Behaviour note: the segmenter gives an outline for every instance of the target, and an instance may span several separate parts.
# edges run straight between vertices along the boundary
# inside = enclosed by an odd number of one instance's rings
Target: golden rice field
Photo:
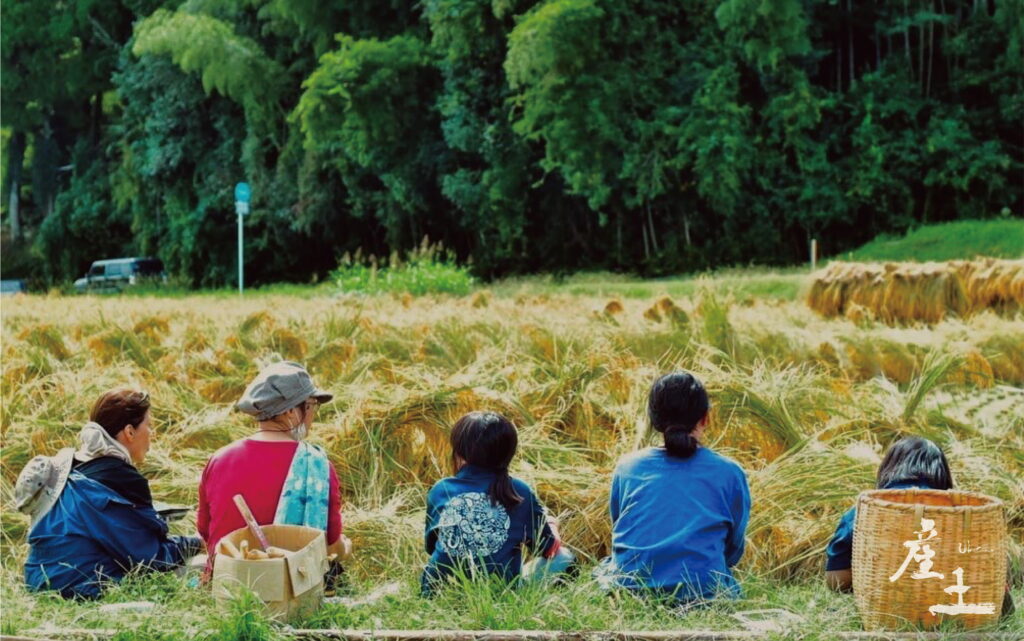
[[[1024,555],[1024,319],[1020,313],[984,311],[927,325],[891,326],[870,318],[822,317],[801,301],[741,300],[710,279],[691,298],[631,300],[533,291],[497,296],[483,290],[464,298],[249,296],[164,298],[31,296],[4,299],[2,310],[2,534],[4,575],[11,580],[26,552],[26,518],[12,510],[12,483],[28,458],[72,443],[95,398],[107,388],[128,384],[147,388],[153,397],[156,436],[145,470],[157,499],[194,504],[201,469],[211,452],[250,431],[250,422],[230,406],[263,363],[284,358],[306,362],[318,383],[336,393],[335,402],[321,408],[312,438],[327,448],[342,480],[346,529],[358,551],[350,571],[361,578],[406,576],[425,560],[421,547],[424,492],[449,471],[448,428],[460,414],[475,409],[495,409],[514,419],[522,433],[514,473],[532,484],[560,521],[564,539],[591,560],[608,552],[610,525],[606,509],[609,476],[618,457],[648,441],[643,410],[648,386],[658,374],[683,366],[705,379],[714,403],[709,445],[739,460],[748,472],[754,505],[740,574],[785,582],[803,582],[822,572],[822,553],[837,520],[861,490],[870,488],[882,449],[902,434],[922,434],[939,441],[948,452],[958,486],[998,496],[1008,505],[1014,571],[1019,585]]]

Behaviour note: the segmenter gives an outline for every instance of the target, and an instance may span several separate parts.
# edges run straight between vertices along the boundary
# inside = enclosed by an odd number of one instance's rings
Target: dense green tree
[[[402,35],[383,41],[339,36],[339,48],[322,56],[318,67],[304,84],[305,90],[294,114],[304,134],[307,149],[332,158],[345,181],[353,216],[375,216],[386,230],[389,247],[412,246],[425,235],[439,236],[447,226],[443,212],[436,212],[434,217],[427,216],[432,204],[438,202],[437,168],[444,163],[445,152],[433,104],[440,81],[427,44],[415,37]]]
[[[325,274],[344,252],[390,253],[414,247],[425,236],[442,241],[486,277],[522,271],[606,268],[660,274],[738,262],[788,263],[805,258],[809,239],[817,238],[826,254],[846,250],[882,232],[900,232],[919,223],[1024,212],[1024,0],[627,0],[395,0],[325,3],[308,0],[193,0],[169,2],[81,0],[65,3],[5,3],[2,8],[3,120],[6,144],[3,204],[11,227],[33,231],[50,280],[74,277],[99,253],[155,253],[175,274],[197,285],[226,284],[234,279],[233,183],[245,179],[254,186],[253,214],[246,222],[248,269],[253,281],[304,280]]]
[[[5,180],[6,212],[13,228],[20,227],[23,171],[26,150],[31,150],[31,207],[26,222],[35,223],[52,213],[58,201],[58,192],[69,183],[64,173],[72,159],[72,153],[89,155],[96,159],[102,154],[96,145],[107,123],[103,98],[112,86],[112,74],[122,45],[130,36],[134,17],[149,13],[158,3],[153,1],[81,0],[71,3],[40,0],[36,2],[4,2],[0,8],[0,121],[11,133]],[[81,145],[86,139],[93,145],[88,150]]]

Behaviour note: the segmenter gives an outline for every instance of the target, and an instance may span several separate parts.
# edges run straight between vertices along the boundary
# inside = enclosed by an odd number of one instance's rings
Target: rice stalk
[[[910,384],[907,390],[904,408],[901,416],[904,422],[909,422],[913,417],[927,394],[937,387],[952,369],[961,364],[963,359],[958,355],[933,351],[925,359],[920,373]]]
[[[667,301],[653,304],[661,320],[654,324],[628,303],[612,323],[596,323],[588,312],[607,303],[607,298],[557,294],[492,296],[484,308],[458,298],[451,304],[383,297],[310,299],[254,295],[236,303],[200,297],[185,300],[25,297],[4,306],[0,398],[0,494],[4,568],[24,562],[24,527],[10,503],[11,484],[29,457],[72,444],[98,394],[114,386],[135,385],[149,390],[154,404],[153,450],[144,468],[159,499],[192,503],[203,464],[215,449],[254,430],[253,421],[230,408],[260,367],[273,360],[300,355],[318,384],[336,394],[333,402],[321,407],[310,438],[325,447],[341,481],[347,530],[365,550],[350,568],[355,578],[372,583],[385,574],[414,580],[420,564],[424,492],[451,471],[448,437],[453,422],[466,411],[489,408],[507,414],[519,427],[519,451],[512,472],[533,486],[552,513],[558,515],[566,542],[591,560],[609,552],[610,523],[607,513],[608,481],[617,459],[636,448],[661,444],[657,434],[648,434],[644,410],[648,388],[656,376],[678,368],[691,369],[706,382],[714,406],[706,444],[742,462],[755,495],[748,550],[740,569],[746,579],[812,580],[818,576],[823,548],[837,520],[859,491],[871,487],[879,453],[895,439],[908,434],[928,435],[950,449],[958,486],[990,492],[1010,505],[1015,550],[1021,550],[1020,479],[1024,465],[1019,388],[1024,372],[1024,320],[988,312],[938,322],[928,328],[822,318],[799,303],[731,305],[705,283],[688,322],[672,322]],[[855,303],[869,309],[885,297],[887,266],[876,279],[859,282]],[[105,318],[168,321],[152,338],[106,322]],[[62,360],[39,334],[26,330],[43,325],[52,325],[68,353]],[[828,291],[837,300],[848,306],[846,284]]]

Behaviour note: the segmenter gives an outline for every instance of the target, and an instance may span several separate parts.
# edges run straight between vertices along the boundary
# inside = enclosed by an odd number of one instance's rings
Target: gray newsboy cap
[[[255,416],[257,420],[267,420],[297,406],[311,396],[321,403],[329,402],[333,395],[316,387],[306,369],[300,364],[289,361],[281,361],[265,367],[247,387],[242,397],[235,406],[239,411]]]

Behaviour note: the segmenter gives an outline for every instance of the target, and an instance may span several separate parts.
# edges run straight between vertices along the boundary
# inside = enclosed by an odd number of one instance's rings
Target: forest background
[[[806,258],[809,238],[818,238],[823,255],[837,255],[882,233],[898,233],[930,221],[1024,216],[1024,0],[642,0],[353,0],[340,3],[305,0],[95,0],[8,2],[2,6],[3,275],[49,285],[82,275],[92,260],[123,255],[158,255],[179,284],[205,287],[232,284],[235,270],[233,186],[244,179],[253,185],[253,212],[246,222],[247,283],[321,280],[346,252],[383,256],[418,246],[424,237],[441,242],[484,279],[520,273],[605,269],[651,276],[737,264],[790,264]]]

